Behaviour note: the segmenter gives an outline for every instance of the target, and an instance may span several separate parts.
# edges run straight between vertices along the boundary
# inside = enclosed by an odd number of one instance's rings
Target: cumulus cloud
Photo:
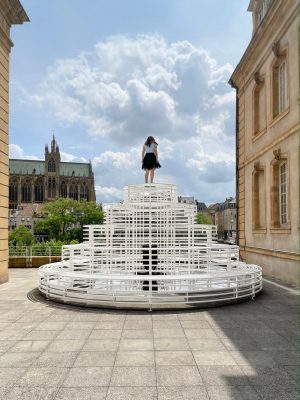
[[[61,161],[66,162],[79,162],[86,163],[89,161],[84,157],[79,157],[75,156],[72,154],[61,151],[60,150],[61,160]]]
[[[160,35],[139,35],[135,37],[114,36],[96,44],[93,51],[80,54],[78,57],[58,60],[49,70],[45,79],[36,93],[27,94],[28,98],[38,106],[52,109],[57,119],[64,125],[83,124],[92,137],[106,137],[120,144],[125,138],[135,143],[141,140],[141,135],[157,134],[162,138],[179,137],[183,135],[197,135],[197,119],[201,118],[204,125],[208,123],[206,109],[208,105],[215,109],[214,116],[218,119],[219,108],[230,104],[233,100],[232,91],[225,85],[232,70],[230,65],[221,66],[202,48],[185,41],[169,43]]]
[[[121,201],[123,198],[123,191],[115,187],[108,187],[100,186],[96,185],[95,188],[96,193],[97,197],[98,197],[104,201]]]
[[[51,112],[62,127],[80,127],[100,146],[104,141],[106,149],[91,157],[84,153],[80,159],[92,158],[98,194],[107,198],[117,198],[116,191],[129,182],[141,182],[143,178],[141,167],[141,145],[147,136],[154,135],[159,141],[160,160],[164,168],[159,172],[161,181],[169,179],[178,184],[180,192],[193,192],[196,196],[206,183],[217,182],[230,185],[229,193],[234,190],[234,91],[228,86],[227,82],[233,69],[230,64],[221,65],[203,48],[184,40],[170,43],[159,34],[145,34],[136,36],[116,35],[97,43],[91,51],[82,53],[72,58],[57,60],[48,70],[44,80],[33,90],[22,90],[20,94],[21,100]],[[215,200],[221,200],[224,192],[224,186],[220,190],[216,187]],[[75,161],[69,153],[64,153],[64,160]],[[79,143],[85,139],[77,137]]]
[[[16,159],[25,159],[38,160],[38,157],[24,154],[24,151],[19,145],[15,144],[9,144],[9,158]]]
[[[235,164],[235,160],[217,159],[207,159],[203,158],[201,159],[191,159],[188,163],[188,167],[194,170],[199,178],[204,182],[209,183],[219,183],[230,182],[233,180]]]

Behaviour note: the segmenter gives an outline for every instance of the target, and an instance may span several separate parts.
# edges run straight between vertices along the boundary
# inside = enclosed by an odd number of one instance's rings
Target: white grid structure
[[[177,202],[176,186],[168,184],[127,185],[124,190],[124,202],[119,204],[106,204],[105,209],[105,223],[101,225],[89,225],[84,228],[84,240],[83,244],[63,246],[62,261],[40,267],[39,274],[39,289],[47,298],[73,304],[104,307],[162,308],[212,305],[252,298],[262,289],[262,269],[255,265],[247,265],[239,260],[239,250],[237,246],[216,243],[217,230],[215,226],[196,224],[196,206]]]

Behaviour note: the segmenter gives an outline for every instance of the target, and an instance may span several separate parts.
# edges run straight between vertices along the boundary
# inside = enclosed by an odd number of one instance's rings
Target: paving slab
[[[44,352],[35,360],[34,365],[36,367],[52,367],[65,368],[72,367],[79,353],[77,352],[58,352],[60,353],[48,351]]]
[[[40,352],[45,351],[51,342],[52,341],[46,340],[20,340],[10,348],[10,352]]]
[[[124,321],[120,320],[113,321],[101,320],[100,321],[96,323],[94,329],[99,329],[104,330],[106,329],[111,330],[116,329],[118,330],[123,329]]]
[[[92,331],[89,337],[89,339],[120,339],[122,334],[122,330],[120,329],[96,329]]]
[[[151,339],[121,339],[119,346],[119,350],[122,351],[128,351],[133,350],[131,351],[140,350],[145,351],[154,349],[153,340]]]
[[[115,362],[116,367],[117,366],[154,366],[155,364],[154,352],[152,351],[119,351],[117,354]]]
[[[180,366],[181,365],[195,365],[195,360],[192,352],[190,351],[155,351],[155,361],[157,366],[160,366],[164,365],[168,366],[176,365]]]
[[[254,385],[253,387],[260,396],[261,399],[266,400],[298,400],[299,398],[299,388],[293,387],[289,387],[278,385],[267,386],[263,385]],[[249,399],[244,399],[247,400]]]
[[[82,349],[84,351],[116,351],[119,345],[119,340],[113,339],[100,340],[94,339],[88,339],[85,343]]]
[[[190,347],[188,342],[186,338],[182,337],[184,338],[154,338],[154,346],[155,350],[190,350]]]
[[[249,386],[250,384],[248,377],[239,366],[230,365],[230,366],[226,365],[222,366],[218,365],[208,366],[199,365],[198,368],[204,383],[207,386]]]
[[[69,369],[68,374],[66,378],[62,384],[63,387],[89,387],[104,386],[108,386],[111,378],[112,367],[93,367],[77,368],[78,367]]]
[[[189,387],[185,386],[181,387],[176,386],[174,387],[158,387],[158,400],[209,400],[208,394],[205,388],[201,386],[195,386]]]
[[[222,386],[211,386],[207,387],[207,390],[210,400],[260,400],[262,399],[257,391],[253,387],[249,386],[232,386],[226,387]]]
[[[82,339],[77,339],[73,340],[69,339],[71,340],[53,340],[47,349],[47,351],[52,352],[58,352],[56,353],[63,352],[69,352],[80,351],[86,342]]]
[[[31,367],[26,370],[24,375],[17,381],[17,386],[34,387],[39,387],[37,386],[46,387],[59,387],[62,382],[68,371],[68,368],[50,367]]]
[[[57,393],[55,400],[105,400],[106,398],[107,391],[107,387],[78,387],[74,388],[60,388]]]
[[[116,354],[116,352],[108,351],[103,351],[83,352],[84,351],[80,352],[75,362],[74,367],[88,367],[109,366],[113,366],[115,362]]]
[[[3,367],[5,368],[0,368],[0,388],[6,388],[10,387],[25,373],[26,369],[27,368],[19,368]]]
[[[126,367],[120,366],[116,366],[113,370],[110,386],[145,386],[143,387],[152,386],[156,386],[156,376],[154,367],[142,366]]]
[[[16,340],[12,341],[14,340],[0,340],[0,353],[4,352],[8,350],[14,346],[17,342]]]
[[[92,332],[91,329],[83,329],[79,330],[71,329],[64,329],[56,336],[56,340],[79,340],[83,339],[84,340],[88,338]]]
[[[199,372],[197,367],[193,366],[159,366],[156,368],[157,380],[157,385],[160,386],[196,386],[202,384],[202,379]]]
[[[224,366],[237,365],[237,364],[234,358],[230,352],[226,351],[208,351],[202,350],[204,351],[193,351],[193,355],[195,359],[197,365],[208,366],[219,365]]]
[[[52,400],[54,399],[57,392],[57,388],[34,387],[21,387],[15,386],[7,392],[5,396],[4,395],[3,400]]]
[[[29,353],[16,352],[18,353],[9,352],[5,352],[0,358],[0,368],[7,367],[27,367],[31,366],[41,353],[33,352]]]
[[[157,389],[154,387],[110,387],[108,391],[107,397],[106,400],[157,400]]]
[[[122,339],[152,339],[153,337],[153,330],[151,329],[136,329],[128,330],[124,329],[122,332]]]

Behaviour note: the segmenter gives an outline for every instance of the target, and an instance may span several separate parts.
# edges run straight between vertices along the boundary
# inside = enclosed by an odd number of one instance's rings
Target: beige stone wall
[[[299,277],[299,102],[299,43],[298,39],[299,13],[297,6],[297,0],[275,0],[265,19],[254,35],[240,63],[232,76],[232,80],[238,88],[239,106],[239,128],[237,146],[238,156],[238,215],[239,221],[238,232],[242,258],[250,263],[254,263],[263,267],[264,274],[271,276],[289,284],[298,285]],[[273,229],[271,216],[272,170],[271,164],[274,160],[274,151],[279,150],[287,157],[288,173],[288,223],[286,227],[279,229]],[[288,104],[286,110],[274,118],[272,103],[272,68],[277,59],[272,48],[277,41],[280,45],[280,51],[286,53]],[[253,228],[253,173],[255,169],[255,165],[264,170],[264,204],[259,204],[259,209],[264,212],[266,224],[263,230]],[[257,83],[254,76],[257,71],[263,82],[263,87],[259,115],[261,130],[255,134],[255,129],[253,95]]]
[[[0,0],[0,284],[8,280],[8,184],[9,180],[8,171],[8,145],[9,141],[8,134],[9,110],[9,56],[10,50],[13,44],[10,39],[10,28],[12,24],[19,24],[29,20],[28,18],[19,1],[20,0]]]

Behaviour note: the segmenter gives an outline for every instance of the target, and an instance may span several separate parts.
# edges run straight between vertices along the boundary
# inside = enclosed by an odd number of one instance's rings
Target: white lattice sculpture
[[[177,202],[176,186],[167,184],[128,185],[124,190],[124,202],[119,204],[110,204],[105,206],[106,221],[104,225],[90,225],[85,227],[84,244],[63,246],[61,262],[41,266],[39,272],[39,289],[47,298],[68,303],[90,306],[160,308],[212,305],[252,298],[262,289],[262,275],[260,267],[239,262],[239,251],[237,246],[218,244],[216,240],[216,226],[196,224],[196,206]]]

